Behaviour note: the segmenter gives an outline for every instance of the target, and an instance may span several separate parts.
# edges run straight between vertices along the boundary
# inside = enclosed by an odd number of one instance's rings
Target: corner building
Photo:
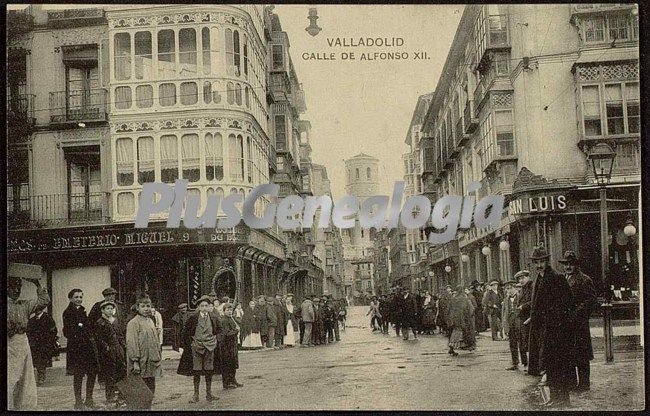
[[[147,291],[161,312],[167,336],[177,304],[187,301],[192,309],[201,295],[213,292],[246,302],[259,293],[274,294],[287,274],[284,236],[276,230],[251,230],[241,224],[230,230],[200,229],[165,229],[168,211],[151,218],[148,229],[133,229],[141,188],[150,181],[171,184],[177,179],[188,180],[188,195],[200,195],[203,211],[208,195],[248,194],[253,187],[269,182],[274,170],[275,140],[269,132],[267,90],[271,11],[259,5],[213,5],[117,6],[52,12],[35,5],[8,16],[12,68],[8,75],[11,115],[28,127],[10,131],[8,148],[11,176],[8,181],[9,261],[41,265],[53,299],[51,311],[60,329],[68,291],[75,286],[84,290],[86,308],[102,298],[101,291],[110,285],[118,290],[118,299],[129,305],[139,291]],[[270,201],[262,199],[255,208],[259,215]]]

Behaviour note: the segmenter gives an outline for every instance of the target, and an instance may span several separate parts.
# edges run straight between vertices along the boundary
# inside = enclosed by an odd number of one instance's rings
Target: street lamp
[[[490,246],[486,245],[481,249],[481,251],[484,256],[488,256],[491,252]]]
[[[613,332],[611,318],[612,307],[611,300],[611,293],[609,279],[609,261],[607,205],[606,185],[610,182],[613,165],[616,154],[610,145],[604,142],[601,142],[592,147],[586,156],[592,167],[595,178],[599,186],[600,212],[601,250],[601,275],[602,281],[605,291],[605,303],[603,304],[604,332],[606,352],[606,363],[613,363],[613,352],[612,348]]]
[[[626,225],[623,230],[624,234],[628,237],[631,237],[635,235],[637,231],[633,223],[631,218],[628,218],[626,224]]]

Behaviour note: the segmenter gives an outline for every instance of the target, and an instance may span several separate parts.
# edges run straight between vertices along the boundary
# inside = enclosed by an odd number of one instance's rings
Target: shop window
[[[181,141],[182,162],[183,178],[186,179],[190,182],[197,182],[200,178],[200,161],[199,138],[197,134],[188,134],[182,136]]]
[[[154,159],[154,141],[152,137],[140,137],[137,141],[137,150],[138,172],[138,183],[141,184],[153,182],[155,181]]]
[[[206,169],[206,179],[209,181],[215,180],[219,181],[223,180],[224,175],[223,166],[223,150],[222,135],[219,133],[211,134],[213,133],[206,133],[205,138]]]
[[[163,135],[160,139],[160,155],[161,177],[161,181],[167,183],[174,183],[179,176],[178,159],[178,148],[177,137],[174,135]]]
[[[115,77],[116,80],[128,80],[131,76],[131,48],[130,33],[118,33],[114,35],[114,49],[115,63],[114,61]]]
[[[133,215],[135,211],[135,198],[133,193],[129,192],[122,192],[117,194],[117,210],[118,214],[124,216]]]
[[[120,87],[115,87],[115,105],[116,109],[127,109],[131,107],[132,103],[132,95],[131,88],[127,86]]]
[[[169,29],[158,31],[158,75],[159,79],[174,78],[177,74],[176,70],[175,57],[176,50],[175,41],[175,35],[173,30]]]
[[[183,28],[179,30],[179,53],[180,73],[185,76],[197,74],[197,56],[196,33],[195,29],[191,28]]]
[[[180,100],[181,104],[186,105],[195,105],[198,101],[198,88],[196,82],[183,82],[180,86]]]
[[[135,49],[135,75],[136,79],[151,79],[152,73],[152,41],[151,32],[145,31],[141,32],[137,32],[134,37]]]
[[[176,85],[173,83],[164,83],[159,85],[159,102],[161,106],[172,106],[176,104]]]
[[[129,138],[121,138],[116,140],[116,160],[117,186],[129,186],[133,185],[134,177],[133,139]]]
[[[141,85],[136,87],[136,106],[139,108],[150,108],[153,104],[153,87],[150,85]]]

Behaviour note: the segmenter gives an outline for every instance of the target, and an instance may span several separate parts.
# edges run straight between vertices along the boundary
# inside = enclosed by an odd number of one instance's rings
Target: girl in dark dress
[[[35,311],[35,315],[29,319],[27,327],[27,334],[31,350],[33,365],[37,372],[37,386],[42,385],[45,381],[47,367],[52,367],[52,359],[56,354],[58,349],[57,344],[58,332],[53,317],[45,311],[46,307],[45,305]]]
[[[239,367],[238,362],[238,336],[240,329],[240,325],[233,315],[233,308],[231,303],[224,306],[224,315],[221,319],[221,325],[223,330],[219,336],[219,344],[221,363],[220,363],[223,385],[223,389],[230,389],[244,386],[236,380],[236,371]]]
[[[98,368],[98,360],[94,338],[85,309],[82,305],[84,292],[80,289],[72,289],[68,295],[70,303],[63,313],[63,334],[67,338],[66,357],[66,374],[74,376],[73,385],[75,400],[75,410],[96,409],[93,399],[93,391]],[[85,402],[82,401],[81,391],[84,376],[87,376]]]
[[[105,383],[105,392],[107,405],[113,405],[117,408],[121,403],[118,402],[115,392],[115,383],[126,377],[127,373],[126,368],[126,346],[122,338],[118,336],[118,329],[115,314],[116,304],[112,301],[106,301],[101,304],[100,309],[102,316],[95,324],[95,336],[100,359],[99,376],[99,380]]]

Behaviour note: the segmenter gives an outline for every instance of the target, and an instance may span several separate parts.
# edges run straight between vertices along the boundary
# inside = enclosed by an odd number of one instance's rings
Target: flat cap
[[[529,276],[530,274],[531,273],[527,270],[519,270],[514,276],[515,279],[518,279],[525,276]]]
[[[111,287],[107,288],[102,291],[102,295],[105,296],[113,294],[117,294],[118,293],[117,290]]]
[[[100,310],[103,310],[105,307],[110,305],[114,307],[115,309],[116,305],[114,301],[105,301],[100,304]]]
[[[178,305],[178,309],[180,309],[188,307],[188,304],[186,303],[182,303]]]

